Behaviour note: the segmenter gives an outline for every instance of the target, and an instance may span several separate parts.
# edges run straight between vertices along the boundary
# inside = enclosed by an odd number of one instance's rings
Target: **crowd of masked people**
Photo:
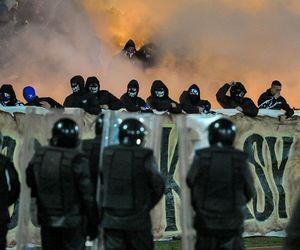
[[[16,106],[20,105],[33,106],[39,106],[47,108],[66,108],[70,107],[81,108],[91,114],[97,115],[101,113],[102,109],[119,110],[126,110],[129,112],[167,112],[172,114],[187,113],[192,114],[212,112],[210,101],[201,99],[200,88],[197,84],[192,84],[188,89],[183,91],[178,102],[169,97],[169,88],[160,80],[156,80],[152,83],[150,96],[145,100],[139,96],[139,82],[134,79],[129,82],[127,86],[127,91],[119,98],[108,91],[101,89],[99,80],[96,76],[87,77],[86,82],[82,76],[78,75],[71,78],[70,82],[72,93],[67,97],[62,105],[50,97],[39,97],[32,86],[26,86],[23,90],[23,96],[26,101],[25,105],[18,100],[11,84],[3,84],[0,88],[0,103],[4,106]],[[293,116],[294,111],[289,105],[286,100],[281,94],[282,84],[278,80],[274,80],[271,84],[270,88],[261,94],[256,105],[253,100],[246,96],[247,91],[244,85],[240,82],[232,82],[224,84],[216,93],[216,98],[220,105],[225,109],[235,109],[251,117],[257,116],[259,109],[263,109],[284,110],[287,118]]]
[[[101,150],[104,115],[100,114],[95,121],[95,139],[79,140],[80,128],[74,120],[67,118],[61,118],[54,123],[49,144],[36,150],[26,169],[26,182],[30,190],[32,199],[36,200],[37,212],[37,221],[34,225],[40,227],[42,250],[85,250],[85,239],[92,240],[98,239],[98,249],[111,250],[153,250],[154,246],[150,213],[160,200],[165,192],[165,179],[159,171],[152,149],[144,147],[144,142],[147,131],[146,126],[138,120],[131,118],[123,120],[119,127],[119,143],[105,147]],[[208,126],[208,139],[210,146],[196,151],[185,181],[191,193],[191,206],[195,213],[193,225],[196,233],[194,250],[245,250],[243,236],[246,204],[254,197],[255,193],[253,178],[247,160],[247,154],[232,147],[237,132],[235,125],[228,118],[220,118]],[[14,165],[6,156],[0,154],[0,250],[6,249],[7,225],[9,221],[8,207],[15,202],[20,191],[20,185]],[[284,250],[300,249],[300,220],[299,199],[287,229],[287,236]]]

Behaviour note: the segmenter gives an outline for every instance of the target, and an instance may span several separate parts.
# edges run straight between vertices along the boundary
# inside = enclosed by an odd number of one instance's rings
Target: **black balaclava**
[[[127,95],[132,98],[136,98],[138,96],[139,90],[139,84],[137,80],[134,79],[132,80],[128,83],[127,90]]]
[[[200,91],[199,87],[195,84],[194,84],[190,86],[188,90],[188,93],[190,98],[193,104],[194,103],[195,103],[200,100]]]
[[[241,82],[236,82],[236,84],[231,87],[230,91],[230,95],[236,102],[241,103],[244,98],[244,97],[247,92],[244,86]]]
[[[151,95],[156,98],[163,98],[168,97],[168,90],[165,84],[160,80],[155,80],[152,84],[151,91]]]
[[[74,94],[80,94],[84,92],[84,78],[82,76],[78,75],[73,77],[72,77],[70,81],[71,87]]]
[[[11,84],[3,84],[0,89],[0,96],[2,105],[7,106],[14,106],[17,101],[15,92]]]
[[[86,81],[86,90],[95,95],[97,95],[100,90],[100,83],[97,77],[93,76],[89,77],[88,77]]]

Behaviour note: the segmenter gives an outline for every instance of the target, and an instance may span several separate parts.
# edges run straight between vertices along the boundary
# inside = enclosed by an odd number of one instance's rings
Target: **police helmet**
[[[219,144],[223,146],[227,145],[232,145],[234,141],[236,133],[236,127],[231,121],[227,119],[222,118],[217,120],[211,124],[210,125],[208,129],[209,131],[209,141],[210,145],[214,145]]]
[[[140,121],[136,119],[131,118],[125,120],[120,124],[119,129],[119,140],[121,144],[131,146],[141,146],[145,135],[146,133],[146,129],[144,125]]]
[[[79,127],[76,122],[72,120],[67,118],[64,118],[59,120],[53,125],[52,132],[51,145],[59,147],[72,148],[74,148],[78,146],[79,142]]]

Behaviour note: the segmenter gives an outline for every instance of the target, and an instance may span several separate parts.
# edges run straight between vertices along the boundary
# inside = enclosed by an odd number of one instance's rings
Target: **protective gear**
[[[233,242],[236,237],[241,238],[243,232],[244,212],[244,208],[253,196],[255,191],[253,180],[247,161],[247,155],[243,152],[237,150],[230,146],[219,147],[214,145],[208,148],[197,150],[191,167],[187,176],[187,183],[191,190],[192,204],[196,214],[194,221],[194,226],[197,232],[197,243],[200,248],[204,242],[201,237],[205,237],[206,247],[203,249],[212,249],[216,250],[221,248],[225,242]],[[231,249],[241,249],[239,248],[228,248]]]
[[[38,219],[42,229],[42,241],[47,249],[83,249],[85,238],[88,234],[87,229],[98,224],[98,216],[96,203],[94,195],[95,191],[91,179],[88,160],[84,154],[78,150],[58,147],[47,146],[39,149],[32,158],[26,171],[26,180],[27,184],[31,189],[31,196],[38,199]],[[57,239],[60,239],[61,247],[57,248]],[[72,239],[76,242],[68,242]]]
[[[154,170],[157,166],[154,159],[152,150],[136,146],[113,145],[105,148],[103,155],[103,164],[101,176],[103,180],[102,191],[102,199],[103,219],[102,223],[103,228],[119,229],[129,231],[149,230],[149,234],[151,228],[150,211],[160,199],[164,191],[164,185],[163,180],[159,173]]]
[[[72,77],[70,81],[71,86],[73,93],[79,94],[83,92],[84,90],[84,80],[82,76],[78,75],[73,77]]]
[[[209,141],[210,145],[214,145],[218,144],[224,146],[231,146],[233,143],[235,138],[236,132],[236,127],[230,120],[221,118],[223,119],[219,119],[211,124],[210,125],[208,129],[209,133]]]
[[[30,103],[31,102],[32,102],[37,98],[36,93],[34,88],[30,86],[28,86],[24,88],[23,91],[23,96],[26,101]]]
[[[161,98],[163,98],[165,96],[165,92],[163,88],[155,90],[155,93],[156,97]]]
[[[76,122],[70,119],[64,118],[59,120],[53,125],[52,132],[51,145],[53,146],[69,148],[74,148],[78,146],[79,142],[79,127]]]
[[[146,129],[144,125],[139,121],[135,119],[126,119],[120,124],[119,129],[119,141],[122,145],[133,146],[141,146],[143,142],[144,137],[146,133]]]
[[[96,119],[95,124],[95,134],[98,136],[102,136],[103,129],[104,123],[104,114],[100,114]]]
[[[233,85],[230,89],[230,96],[235,100],[238,102],[241,102],[247,92],[244,86],[241,82],[236,82],[235,85]]]

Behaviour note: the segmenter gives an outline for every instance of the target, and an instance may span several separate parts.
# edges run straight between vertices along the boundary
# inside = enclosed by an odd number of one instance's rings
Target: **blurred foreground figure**
[[[235,137],[236,129],[235,125],[230,121],[226,119],[220,119],[209,125],[209,137],[210,147],[196,151],[192,165],[187,177],[187,183],[191,190],[192,205],[196,214],[194,220],[194,227],[197,233],[197,240],[195,249],[200,250],[240,250],[244,249],[244,244],[242,236],[243,231],[244,209],[247,203],[252,198],[254,191],[254,186],[252,177],[247,162],[247,154],[233,148],[233,142]]]
[[[102,218],[101,225],[104,230],[104,242],[106,250],[150,250],[154,249],[150,212],[160,200],[164,192],[165,187],[163,177],[157,172],[157,165],[152,150],[147,148],[143,148],[142,145],[146,131],[144,125],[136,119],[126,119],[121,124],[119,128],[119,137],[120,145],[107,146],[104,150],[103,163],[101,175],[103,179],[101,194],[101,210]]]
[[[290,107],[284,97],[281,96],[281,93],[282,85],[278,80],[274,80],[271,85],[271,88],[267,89],[259,98],[258,103],[260,109],[267,109],[280,110],[282,109],[286,111],[285,115],[287,119],[288,118],[291,117],[294,113],[293,109]]]
[[[287,237],[285,243],[284,250],[299,250],[300,248],[300,198],[299,198],[293,211],[293,213],[290,219],[290,221],[286,231],[287,233]]]
[[[67,119],[60,119],[54,125],[52,131],[52,137],[50,142],[50,146],[44,146],[35,153],[26,171],[26,180],[28,185],[31,189],[31,196],[37,199],[38,213],[38,221],[41,226],[41,230],[42,248],[48,250],[85,249],[85,240],[88,235],[93,241],[97,236],[98,217],[93,185],[91,179],[88,160],[84,154],[75,148],[79,145],[79,127],[73,120]]]
[[[246,88],[244,86],[241,82],[230,82],[232,83],[227,83],[219,89],[216,95],[217,100],[221,106],[225,109],[236,109],[241,112],[248,116],[253,117],[257,116],[259,110],[251,99],[244,96],[247,92]],[[228,91],[229,89],[230,95],[231,96],[225,95]]]
[[[96,134],[95,138],[91,139],[87,139],[82,141],[82,149],[86,154],[89,158],[90,166],[91,177],[96,191],[98,178],[99,168],[99,164],[101,147],[104,119],[104,114],[100,114],[97,118],[95,122],[95,134]]]
[[[18,175],[13,163],[4,155],[0,154],[0,249],[2,250],[6,249],[6,237],[8,229],[8,225],[10,221],[10,218],[8,209],[11,205],[15,203],[19,196],[20,190],[20,185]],[[0,149],[2,149],[3,138],[0,133]]]

